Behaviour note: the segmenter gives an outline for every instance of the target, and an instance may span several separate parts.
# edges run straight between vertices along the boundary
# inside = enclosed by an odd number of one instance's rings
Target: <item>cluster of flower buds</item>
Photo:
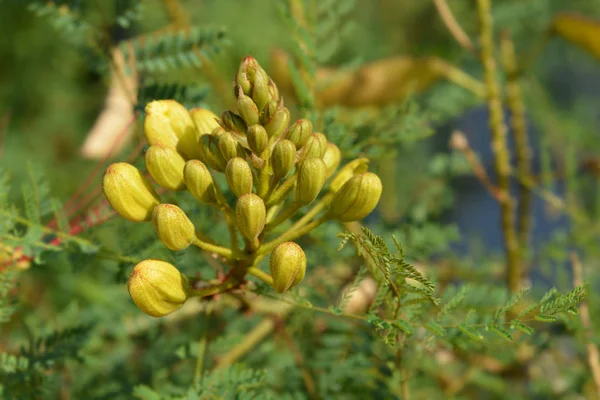
[[[207,109],[188,109],[173,100],[153,101],[146,106],[144,130],[149,147],[145,153],[146,175],[131,164],[116,163],[109,166],[105,174],[103,185],[106,197],[117,213],[126,219],[137,222],[151,221],[160,240],[171,250],[178,251],[194,245],[217,255],[239,273],[229,274],[227,279],[240,279],[248,272],[271,284],[277,292],[283,293],[303,280],[306,270],[306,257],[301,247],[293,241],[328,220],[347,222],[362,219],[374,210],[381,196],[382,184],[378,176],[367,171],[368,159],[356,159],[338,170],[342,157],[341,150],[322,133],[315,132],[309,119],[301,119],[290,124],[290,115],[275,84],[254,58],[245,57],[233,80],[237,111],[226,111],[219,117]],[[161,316],[177,310],[189,296],[202,296],[204,292],[195,290],[173,265],[160,260],[146,260],[135,267],[129,280],[129,291],[136,305],[150,315]],[[198,232],[183,210],[172,204],[164,204],[148,179],[147,175],[164,190],[187,191],[200,203],[217,208],[230,228],[230,244],[224,248]],[[270,275],[258,271],[258,263],[270,253]],[[230,195],[221,190],[214,177],[218,173],[224,174]],[[293,220],[294,214],[310,204],[311,208],[301,218]],[[246,245],[238,248],[238,232]],[[282,225],[288,229],[277,234],[273,231]],[[229,289],[236,286],[222,282],[222,287]],[[329,179],[328,190],[322,190]],[[266,240],[272,232],[274,238]]]

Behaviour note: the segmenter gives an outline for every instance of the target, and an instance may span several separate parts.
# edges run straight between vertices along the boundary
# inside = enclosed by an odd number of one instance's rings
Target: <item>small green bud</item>
[[[210,110],[202,108],[192,108],[189,112],[196,127],[200,135],[206,134],[210,134],[214,129],[219,127],[218,116]]]
[[[349,222],[362,219],[372,212],[378,204],[382,191],[382,183],[378,176],[373,173],[365,172],[350,178],[335,195],[330,207],[329,213],[330,217],[345,222]]]
[[[217,137],[210,135],[202,135],[200,138],[200,152],[201,156],[200,159],[206,163],[209,167],[219,172],[224,172],[226,165],[226,161],[223,156],[219,148],[219,140]]]
[[[130,295],[133,301],[140,310],[149,315],[155,317],[161,317],[171,313],[178,309],[184,304],[188,297],[189,283],[185,276],[178,271],[172,264],[156,259],[148,259],[137,264],[132,271],[128,280],[127,287]]]
[[[274,117],[280,105],[280,101],[278,101],[272,100],[274,101],[269,101],[261,112],[260,119],[261,123],[263,126],[269,123]]]
[[[296,158],[296,148],[293,142],[286,140],[281,140],[274,146],[271,158],[271,165],[275,179],[281,179],[288,175],[294,165]]]
[[[103,191],[109,203],[118,214],[124,218],[135,222],[150,221],[153,209],[160,203],[160,199],[152,187],[139,170],[132,165],[125,163],[114,163],[109,166],[106,171],[103,180]]]
[[[297,149],[299,150],[306,144],[310,137],[312,133],[312,123],[307,119],[300,119],[293,124],[289,129],[286,138],[291,141],[295,144]]]
[[[301,247],[297,244],[293,242],[285,242],[278,245],[272,252],[270,260],[270,272],[273,279],[273,285],[276,292],[281,293],[285,292],[302,281],[305,275],[306,269],[306,257]]]
[[[325,182],[326,178],[326,166],[323,160],[319,158],[309,158],[299,164],[296,191],[296,201],[302,205],[308,205],[317,197]]]
[[[241,136],[245,135],[247,128],[246,124],[241,116],[231,111],[225,111],[222,115],[221,122],[221,126],[225,129],[229,131],[233,132]]]
[[[257,73],[255,77],[254,85],[252,91],[252,99],[256,105],[259,112],[263,109],[266,104],[269,100],[269,78],[263,70],[262,73]]]
[[[258,155],[261,155],[266,148],[268,143],[268,136],[265,129],[262,125],[257,124],[249,127],[247,131],[247,137],[248,145],[253,152]]]
[[[145,161],[147,169],[154,180],[161,186],[167,189],[176,191],[185,189],[185,185],[183,177],[183,170],[185,161],[174,149],[160,145],[151,145],[145,155]]]
[[[189,160],[184,167],[184,179],[188,190],[194,198],[204,204],[216,204],[216,193],[213,179],[208,169],[205,164],[198,160]]]
[[[244,158],[245,154],[244,150],[242,146],[235,138],[231,132],[226,132],[221,134],[218,141],[218,146],[222,155],[224,160],[228,161],[235,157],[240,157]]]
[[[247,239],[252,240],[256,239],[263,230],[266,222],[266,209],[263,200],[258,196],[254,194],[245,194],[238,199],[236,205],[236,220],[238,227],[242,233]]]
[[[360,158],[350,162],[343,167],[335,176],[329,185],[329,190],[334,193],[338,191],[347,181],[357,174],[362,173],[367,171],[368,167],[369,160],[366,158]]]
[[[340,149],[333,143],[329,142],[325,153],[323,157],[323,161],[324,161],[327,168],[327,173],[326,177],[328,178],[334,174],[338,167],[342,159],[342,155]]]
[[[269,137],[277,137],[283,133],[288,127],[290,116],[289,110],[283,106],[283,102],[281,102],[276,111],[269,120],[264,126]]]
[[[252,192],[253,180],[252,172],[248,163],[242,158],[237,157],[231,159],[227,164],[225,173],[227,182],[231,190],[238,198],[244,195]]]
[[[168,147],[173,147],[187,159],[193,159],[198,157],[199,151],[197,143],[200,135],[189,112],[179,103],[173,100],[156,100],[147,104],[145,109],[146,115],[144,123],[144,132],[147,140],[150,145],[161,144]]]
[[[268,102],[270,102],[274,101],[279,102],[280,98],[279,95],[279,91],[274,81],[269,77],[268,88],[269,97]]]
[[[161,204],[154,208],[152,219],[153,224],[158,236],[165,246],[171,250],[176,251],[186,249],[191,244],[195,237],[195,230],[194,226],[183,210],[176,206],[171,204]]]
[[[254,102],[249,96],[244,95],[244,94],[240,88],[239,91],[236,103],[238,111],[240,115],[247,125],[253,125],[259,123],[259,111],[256,104]]]
[[[219,125],[219,126],[213,129],[210,133],[211,135],[216,137],[217,139],[220,138],[221,135],[228,132],[228,131]]]
[[[248,56],[243,59],[239,67],[236,75],[235,84],[240,86],[242,89],[244,94],[251,95],[254,86],[257,80],[267,80],[267,75],[263,69],[260,66],[256,59],[252,57]]]
[[[324,134],[318,133],[313,133],[308,139],[305,145],[302,149],[299,154],[299,159],[301,160],[313,157],[322,158],[327,150],[327,140]]]

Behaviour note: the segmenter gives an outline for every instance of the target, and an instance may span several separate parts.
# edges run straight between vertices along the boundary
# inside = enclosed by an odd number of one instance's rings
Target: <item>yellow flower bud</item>
[[[245,158],[245,153],[244,149],[240,143],[236,140],[233,134],[229,132],[225,132],[219,136],[218,145],[220,151],[223,158],[226,162],[233,158],[238,157]]]
[[[335,176],[331,182],[329,186],[329,190],[334,193],[338,191],[349,179],[356,175],[367,171],[368,167],[369,160],[366,158],[360,158],[350,162],[343,167]]]
[[[280,98],[279,95],[279,91],[276,85],[273,80],[269,77],[268,86],[268,91],[269,95],[268,102],[270,102],[274,101],[279,102]]]
[[[271,158],[271,164],[274,176],[278,179],[282,179],[290,172],[294,165],[296,157],[296,149],[294,143],[288,140],[281,140],[274,146]]]
[[[277,137],[283,133],[288,127],[290,116],[289,110],[283,106],[283,102],[280,102],[278,107],[273,114],[266,117],[269,121],[264,126],[269,137]]]
[[[262,125],[264,126],[270,122],[274,117],[276,112],[282,103],[280,100],[272,100],[267,103],[264,108],[261,112],[260,119]]]
[[[252,192],[253,180],[252,172],[248,163],[244,159],[237,157],[230,159],[227,164],[225,173],[227,182],[231,190],[236,195],[234,196],[239,197]]]
[[[258,196],[254,194],[247,194],[242,196],[237,200],[236,207],[236,219],[238,227],[242,233],[247,239],[252,240],[256,239],[264,229],[266,218],[266,209],[263,200]]]
[[[211,111],[207,109],[201,108],[192,108],[189,112],[196,127],[199,134],[201,135],[206,134],[210,134],[212,131],[220,126],[218,122],[219,119],[217,115]]]
[[[226,165],[226,161],[223,156],[219,148],[219,140],[217,137],[210,135],[202,135],[200,138],[200,158],[206,165],[215,170],[219,172],[223,172]]]
[[[261,69],[259,73],[256,74],[253,88],[251,97],[257,108],[259,112],[261,111],[269,100],[269,78],[265,72]]]
[[[257,124],[249,127],[247,131],[247,137],[248,145],[253,152],[258,155],[261,155],[266,148],[268,143],[268,136],[265,129],[262,125]]]
[[[154,227],[159,237],[165,246],[171,250],[176,251],[186,249],[191,244],[195,237],[195,228],[183,210],[176,206],[171,204],[160,204],[153,210],[152,220]]]
[[[183,190],[185,187],[183,176],[183,169],[186,161],[173,149],[162,145],[151,145],[145,155],[145,161],[147,169],[154,180],[161,186],[170,190]]]
[[[156,100],[147,104],[145,109],[146,115],[144,125],[144,130],[147,141],[150,145],[161,144],[169,147],[173,147],[187,159],[192,159],[197,158],[199,154],[198,143],[199,134],[192,118],[184,106],[173,100]]]
[[[299,154],[299,159],[301,160],[313,157],[322,158],[327,150],[327,138],[321,133],[313,133],[308,139],[305,145],[302,149]]]
[[[220,136],[228,131],[223,128],[223,127],[219,125],[219,126],[213,129],[210,133],[210,134],[218,139]]]
[[[149,259],[143,261],[136,265],[130,275],[127,285],[130,296],[137,307],[145,313],[154,317],[161,317],[171,313],[178,309],[184,304],[188,297],[189,284],[185,276],[178,271],[172,264],[156,259]]]
[[[225,111],[222,115],[221,119],[223,119],[221,123],[223,128],[227,130],[237,134],[237,135],[244,136],[247,130],[247,126],[243,119],[240,115],[236,114],[231,111]]]
[[[160,199],[150,184],[136,167],[126,163],[114,163],[109,166],[106,171],[103,180],[103,188],[105,196],[115,211],[122,217],[135,222],[147,221],[151,219],[153,209],[160,203]]]
[[[240,115],[244,121],[247,125],[253,125],[259,123],[259,111],[256,104],[254,102],[250,97],[243,94],[243,92],[240,88],[237,97],[237,102],[236,100],[237,109]]]
[[[270,260],[270,272],[273,279],[273,285],[276,292],[281,293],[285,292],[302,281],[305,275],[306,269],[306,257],[301,247],[297,244],[293,242],[285,242],[278,245],[272,252]]]
[[[324,161],[319,158],[309,158],[299,164],[296,191],[296,201],[302,205],[308,205],[317,197],[325,182],[326,178],[326,167]]]
[[[333,175],[333,174],[337,169],[342,159],[342,155],[340,149],[334,144],[329,142],[325,153],[323,157],[323,161],[324,161],[327,168],[326,178],[328,178]]]
[[[188,190],[192,195],[195,198],[203,204],[216,204],[216,193],[212,177],[207,167],[200,160],[189,160],[184,167],[184,179]]]
[[[306,144],[312,133],[312,123],[307,119],[300,119],[293,124],[288,131],[286,138],[291,141],[295,144],[297,149],[299,150]]]
[[[329,212],[329,217],[345,222],[349,222],[362,219],[372,212],[378,204],[382,191],[382,184],[380,178],[373,173],[366,172],[355,176],[348,180],[336,194],[331,204]]]
[[[253,92],[254,87],[257,83],[257,81],[268,79],[267,75],[264,70],[260,67],[259,63],[253,57],[247,56],[241,62],[236,75],[235,84],[240,86],[242,89],[244,94],[249,95]]]

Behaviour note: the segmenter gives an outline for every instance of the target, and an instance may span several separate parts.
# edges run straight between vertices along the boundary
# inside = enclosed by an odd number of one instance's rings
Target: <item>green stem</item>
[[[224,214],[226,222],[229,232],[231,244],[232,249],[234,253],[239,253],[238,239],[236,229],[235,218],[234,220],[233,214],[230,210],[223,208],[221,209]]]
[[[267,145],[267,149],[262,153],[261,157],[265,162],[263,166],[259,172],[257,186],[257,195],[264,199],[265,199],[267,195],[270,191],[270,179],[269,172],[270,149]]]
[[[265,283],[269,285],[273,286],[273,278],[268,274],[256,267],[252,267],[248,268],[247,273],[261,280]]]
[[[266,224],[270,224],[273,219],[277,216],[281,209],[283,205],[282,203],[281,203],[271,207],[267,210]]]
[[[228,279],[222,283],[199,289],[195,289],[192,284],[189,291],[189,297],[198,297],[202,298],[225,292],[239,285],[241,281],[238,279]]]
[[[222,256],[231,259],[233,255],[232,249],[225,248],[220,246],[207,243],[203,241],[198,238],[195,238],[192,243],[203,250],[211,252]]]
[[[199,383],[203,373],[204,367],[204,359],[206,354],[207,340],[207,334],[209,330],[205,329],[200,340],[198,344],[198,352],[196,365],[194,377],[194,384],[196,387]],[[208,326],[208,320],[212,311],[212,304],[209,303],[206,307],[205,314],[205,318],[206,326]]]
[[[291,229],[298,229],[306,224],[314,217],[331,203],[335,195],[334,193],[329,192],[319,201],[302,217],[298,221],[292,225]]]
[[[258,248],[256,254],[260,256],[268,253],[274,249],[278,245],[284,242],[291,241],[312,231],[325,222],[329,220],[329,218],[327,214],[318,219],[298,229],[290,229],[272,241],[264,244]]]
[[[301,208],[302,205],[296,202],[293,202],[282,212],[272,221],[265,227],[265,232],[269,232],[288,219]]]
[[[275,190],[268,200],[266,205],[269,207],[277,204],[283,200],[287,194],[293,187],[296,182],[297,178],[297,174],[295,173],[287,179],[280,187]]]

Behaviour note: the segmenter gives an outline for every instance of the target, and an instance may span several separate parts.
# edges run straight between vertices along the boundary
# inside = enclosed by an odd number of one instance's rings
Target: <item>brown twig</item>
[[[587,360],[596,389],[596,394],[600,399],[600,355],[597,345],[593,342],[592,335],[592,326],[588,302],[584,299],[581,303],[579,309],[579,314],[583,329],[588,355]],[[574,252],[570,254],[571,263],[573,271],[573,284],[575,287],[583,285],[584,281],[581,261],[577,253]]]
[[[433,0],[440,17],[449,31],[460,46],[471,53],[475,53],[475,47],[469,37],[464,31],[454,16],[446,1],[447,0]]]

